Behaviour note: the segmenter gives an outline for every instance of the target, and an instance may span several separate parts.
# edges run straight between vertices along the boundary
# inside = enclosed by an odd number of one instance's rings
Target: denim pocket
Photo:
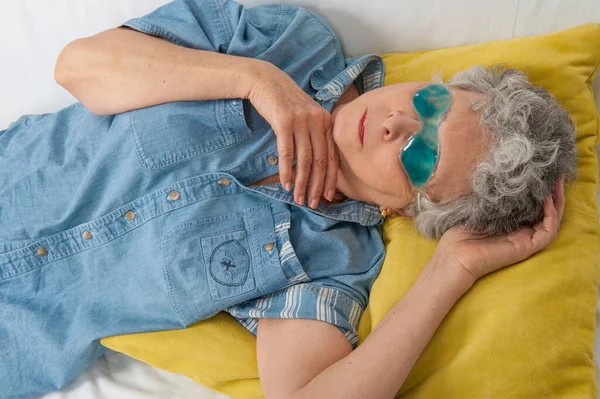
[[[163,236],[161,246],[165,276],[172,304],[185,325],[210,316],[233,305],[271,293],[288,285],[289,281],[282,270],[275,238],[273,213],[270,204],[246,208],[233,213],[216,217],[193,220],[177,225]]]
[[[129,112],[129,131],[134,143],[136,154],[141,164],[147,169],[157,169],[193,158],[207,155],[219,150],[239,143],[251,138],[252,134],[245,120],[242,99],[227,100],[180,102],[168,103],[146,108],[135,110]]]

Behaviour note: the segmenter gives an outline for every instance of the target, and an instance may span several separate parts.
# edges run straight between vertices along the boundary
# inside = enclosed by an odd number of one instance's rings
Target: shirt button
[[[174,201],[178,200],[180,197],[180,193],[178,191],[174,190],[169,193],[168,199]]]
[[[271,251],[274,249],[274,243],[272,242],[270,242],[266,244],[265,243],[264,248],[265,250],[270,252]]]
[[[82,233],[82,237],[86,240],[90,240],[92,237],[92,235],[90,231],[86,230],[85,229]]]
[[[277,164],[278,160],[279,159],[275,156],[270,156],[268,159],[268,163],[273,166]]]
[[[125,219],[130,221],[134,219],[136,217],[136,213],[134,211],[130,210],[125,213]]]
[[[47,248],[45,247],[39,247],[36,252],[37,255],[40,256],[46,256],[48,252]]]
[[[228,186],[230,183],[230,179],[226,178],[223,178],[219,179],[218,183],[222,186]]]

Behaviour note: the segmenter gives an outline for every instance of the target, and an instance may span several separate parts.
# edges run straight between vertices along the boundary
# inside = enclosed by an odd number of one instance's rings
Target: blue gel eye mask
[[[438,158],[439,140],[438,134],[440,125],[447,113],[452,99],[450,92],[444,84],[432,84],[418,90],[413,97],[413,104],[422,125],[420,130],[411,136],[404,145],[399,155],[400,161],[412,185],[418,188],[422,187],[434,172]]]

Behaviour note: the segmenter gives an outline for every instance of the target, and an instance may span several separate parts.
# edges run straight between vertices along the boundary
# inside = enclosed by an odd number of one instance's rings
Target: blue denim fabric
[[[328,321],[341,329],[353,345],[356,341],[356,326],[384,257],[377,206],[353,200],[329,207],[322,204],[315,210],[294,204],[292,196],[279,185],[245,187],[278,171],[276,139],[269,125],[246,100],[229,100],[169,103],[112,116],[94,116],[79,103],[52,114],[24,116],[0,133],[0,366],[0,398],[24,398],[62,388],[104,353],[99,338],[119,334],[181,328],[222,311],[228,311],[254,333],[257,317],[299,317]],[[350,59],[343,56],[337,38],[323,20],[304,9],[288,5],[269,5],[246,9],[231,0],[181,0],[169,4],[144,17],[128,21],[125,25],[183,46],[263,59],[275,64],[294,78],[298,85],[329,111],[349,84],[355,80],[361,92],[382,86],[384,73],[382,59],[374,54]]]

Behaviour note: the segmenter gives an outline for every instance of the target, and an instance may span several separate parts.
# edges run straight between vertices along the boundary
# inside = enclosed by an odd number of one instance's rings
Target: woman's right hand
[[[249,93],[248,99],[260,114],[271,126],[277,138],[277,146],[279,157],[279,176],[283,187],[290,191],[293,182],[295,202],[304,205],[306,198],[311,209],[316,207],[322,194],[330,201],[334,197],[338,166],[338,153],[333,141],[331,126],[331,115],[300,88],[292,78],[274,65],[266,64]],[[296,158],[296,170],[293,174],[292,161]]]

